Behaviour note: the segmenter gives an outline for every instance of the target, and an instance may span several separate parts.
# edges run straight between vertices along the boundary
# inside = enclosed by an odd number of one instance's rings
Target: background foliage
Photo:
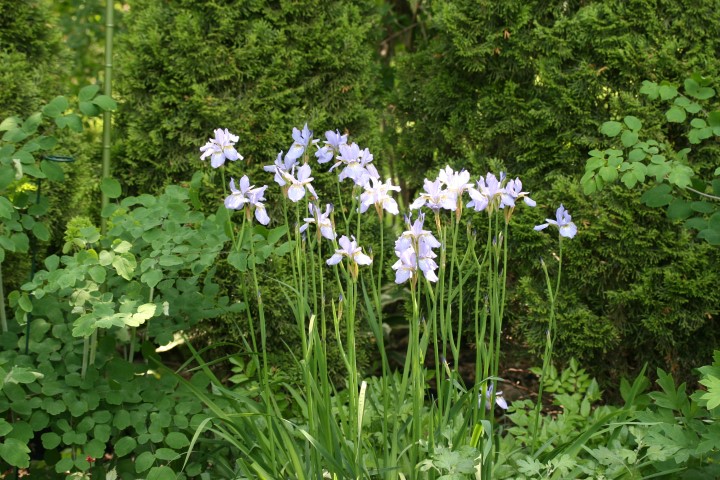
[[[645,359],[675,370],[709,358],[718,338],[712,326],[718,314],[717,271],[718,252],[687,237],[677,225],[639,203],[640,194],[611,189],[588,199],[575,186],[588,152],[604,140],[597,130],[603,122],[631,114],[671,136],[679,134],[666,124],[663,109],[642,99],[638,92],[643,80],[680,82],[694,70],[715,78],[720,70],[718,38],[710,33],[719,29],[714,2],[631,1],[583,2],[473,2],[463,0],[426,4],[418,16],[422,21],[405,54],[398,56],[395,106],[399,133],[396,159],[400,173],[413,186],[428,172],[447,163],[477,171],[495,167],[519,176],[541,206],[556,206],[562,199],[582,226],[576,241],[568,245],[563,299],[556,352],[564,356],[573,355],[606,367],[639,367]],[[541,284],[537,259],[545,239],[522,233],[515,253],[529,261],[515,264],[514,326],[535,348],[544,342],[544,297],[531,286]],[[697,162],[717,162],[717,143],[711,142]],[[529,226],[542,220],[540,208],[527,221]]]

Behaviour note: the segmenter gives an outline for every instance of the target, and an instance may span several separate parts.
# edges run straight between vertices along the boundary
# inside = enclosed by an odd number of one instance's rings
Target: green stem
[[[558,272],[556,280],[555,290],[553,291],[547,267],[544,261],[541,260],[541,265],[545,276],[550,306],[549,325],[546,334],[546,343],[543,358],[543,362],[538,391],[538,397],[535,408],[533,426],[531,440],[531,445],[534,451],[538,441],[537,434],[542,406],[542,397],[544,389],[544,382],[551,367],[552,363],[552,354],[556,331],[556,322],[555,315],[556,301],[560,286],[562,263],[562,237],[559,236]]]
[[[106,0],[105,64],[104,94],[111,98],[112,94],[112,71],[113,67],[112,62],[113,30],[114,1],[110,0]],[[111,173],[110,157],[111,145],[111,133],[112,129],[111,120],[111,112],[107,110],[103,112],[103,137],[102,160],[102,178],[109,178]],[[110,201],[108,197],[103,191],[101,199],[101,211],[104,211]],[[107,226],[105,217],[101,215],[101,234],[105,235]]]
[[[0,328],[2,329],[2,333],[6,333],[8,331],[8,327],[6,315],[5,305],[5,298],[3,284],[2,268],[2,264],[0,262]]]

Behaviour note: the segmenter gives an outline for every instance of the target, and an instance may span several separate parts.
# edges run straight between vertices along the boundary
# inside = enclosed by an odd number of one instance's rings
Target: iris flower
[[[231,193],[224,201],[226,208],[236,210],[245,209],[248,219],[254,209],[256,220],[264,225],[268,224],[270,219],[262,202],[264,199],[264,193],[268,186],[256,188],[250,185],[249,178],[245,175],[240,180],[240,189],[236,188],[234,180],[232,177],[229,185]]]
[[[438,278],[434,271],[439,267],[434,260],[437,256],[432,249],[441,246],[440,242],[436,239],[430,231],[423,229],[424,215],[422,214],[411,226],[410,219],[406,218],[408,229],[396,240],[395,251],[398,260],[392,267],[396,272],[396,283],[400,284],[416,275],[418,270],[422,271],[428,281],[436,282]]]
[[[462,209],[461,198],[464,192],[473,186],[469,182],[470,178],[470,174],[467,170],[463,170],[456,172],[449,166],[446,166],[445,169],[440,170],[438,177],[439,180],[446,186],[447,196],[451,198],[453,204],[452,208],[444,207],[450,210]]]
[[[544,229],[550,225],[554,225],[558,227],[560,236],[569,238],[573,238],[577,232],[577,227],[572,221],[572,217],[562,204],[556,211],[556,220],[546,219],[546,223],[534,227],[534,230],[539,231]]]
[[[336,236],[332,222],[330,218],[330,214],[332,211],[332,205],[327,204],[325,214],[313,203],[309,203],[308,208],[312,216],[308,218],[304,218],[305,223],[300,227],[299,231],[303,232],[308,228],[309,224],[313,223],[317,225],[318,239],[322,236],[330,240],[334,240]]]
[[[389,191],[401,191],[400,187],[392,185],[390,179],[387,179],[385,183],[374,177],[368,177],[364,187],[365,191],[360,196],[360,203],[359,212],[364,213],[371,205],[375,205],[379,215],[381,216],[383,209],[395,216],[399,213],[397,202],[389,195]]]
[[[274,179],[281,187],[286,185],[287,183],[283,177],[283,173],[289,173],[294,166],[298,164],[297,159],[294,159],[287,156],[283,157],[283,152],[280,151],[273,165],[263,166],[263,171],[276,173]]]
[[[514,180],[510,180],[505,187],[504,191],[501,195],[501,207],[509,206],[510,207],[515,207],[515,200],[522,198],[527,205],[531,207],[536,207],[536,202],[528,196],[529,192],[522,192],[522,183],[518,177]]]
[[[467,205],[468,208],[473,208],[477,211],[481,211],[487,209],[490,215],[498,205],[505,191],[501,184],[504,177],[501,173],[501,181],[494,174],[488,173],[484,178],[482,177],[476,182],[477,188],[469,188],[469,194],[472,200]]]
[[[313,132],[308,129],[307,122],[301,130],[294,128],[292,134],[294,142],[288,151],[287,156],[292,159],[295,160],[301,157],[312,141]]]
[[[419,197],[410,205],[410,209],[418,209],[425,205],[437,213],[442,207],[450,210],[454,210],[456,205],[456,198],[449,194],[447,190],[442,190],[442,182],[439,178],[434,181],[424,179],[424,186],[425,192],[421,193]]]
[[[316,152],[315,155],[318,159],[318,163],[322,164],[331,161],[335,155],[339,152],[341,145],[347,144],[348,134],[340,135],[339,131],[328,131],[325,133],[326,137],[325,146]]]
[[[337,162],[330,168],[331,171],[342,164],[346,166],[339,175],[337,180],[341,181],[346,178],[350,178],[357,184],[361,184],[363,177],[367,172],[366,166],[373,161],[373,156],[367,148],[361,151],[359,147],[355,142],[350,145],[340,145],[339,149],[340,153],[336,158]]]
[[[207,144],[200,148],[200,151],[203,152],[200,158],[202,161],[209,156],[211,157],[211,167],[218,168],[224,164],[226,160],[234,161],[244,159],[237,151],[234,146],[239,139],[239,137],[230,133],[227,129],[218,129],[214,130],[215,138],[209,140]]]
[[[317,198],[317,195],[314,189],[310,183],[314,178],[310,176],[311,174],[311,169],[309,164],[303,164],[297,171],[297,176],[294,175],[295,171],[295,166],[290,174],[286,172],[282,173],[283,178],[290,186],[287,192],[289,199],[294,202],[297,202],[303,198],[307,187],[307,189],[313,197]]]
[[[361,248],[357,244],[353,236],[351,241],[347,236],[343,235],[338,242],[341,248],[336,250],[334,254],[325,262],[329,265],[336,265],[345,257],[350,258],[350,264],[348,267],[353,279],[357,279],[359,265],[369,265],[372,263],[372,259],[367,255],[363,253]]]
[[[495,402],[498,406],[504,410],[508,410],[508,405],[506,400],[504,399],[502,391],[498,391],[495,395]],[[485,408],[489,411],[491,407],[491,403],[492,395],[494,388],[494,384],[491,383],[488,387],[485,394],[486,399],[485,404]]]

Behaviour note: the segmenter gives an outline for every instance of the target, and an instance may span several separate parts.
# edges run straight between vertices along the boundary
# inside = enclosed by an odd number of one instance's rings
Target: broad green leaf
[[[711,213],[715,211],[715,205],[705,201],[695,201],[690,204],[692,209],[692,210],[696,211],[700,213]]]
[[[183,448],[189,445],[189,441],[186,435],[180,432],[169,432],[165,438],[165,443],[173,449],[178,450]]]
[[[62,182],[65,178],[65,172],[60,165],[55,162],[51,162],[47,160],[43,160],[40,164],[40,169],[44,173],[48,180],[55,182]]]
[[[32,303],[29,298],[28,294],[24,291],[18,298],[18,305],[24,312],[31,313],[33,309],[33,307]]]
[[[6,117],[0,124],[0,131],[5,131],[13,129],[19,128],[22,122],[21,118],[14,116],[10,117]]]
[[[594,180],[594,176],[595,176],[594,172],[587,172],[581,180],[581,184],[583,188],[583,192],[586,196],[595,193],[596,189],[596,185]]]
[[[51,236],[48,227],[42,223],[38,222],[33,225],[32,229],[33,235],[41,241],[49,241]]]
[[[23,122],[22,126],[22,130],[29,134],[35,133],[42,120],[42,112],[37,112],[29,117]]]
[[[686,117],[685,110],[677,107],[673,107],[666,112],[666,117],[669,122],[677,123],[681,123],[685,121]]]
[[[644,193],[641,197],[642,202],[651,207],[660,207],[668,205],[672,201],[673,197],[670,193],[672,189],[671,185],[661,184],[653,187]]]
[[[105,111],[117,109],[117,104],[115,100],[108,96],[104,95],[99,95],[93,99],[92,102],[103,110]]]
[[[11,466],[21,468],[25,468],[29,467],[30,456],[29,458],[30,450],[26,444],[20,440],[13,438],[6,438],[0,445],[0,457]]]
[[[646,80],[644,80],[641,88],[640,93],[648,96],[652,100],[657,99],[659,94],[659,87],[657,83]]]
[[[28,367],[13,366],[9,373],[3,378],[3,383],[8,384],[10,383],[15,384],[27,384],[35,382],[35,381],[44,377],[42,373],[35,371]]]
[[[679,198],[675,198],[670,204],[667,211],[667,215],[670,219],[677,220],[683,220],[687,218],[692,214],[692,210],[690,207],[690,203],[684,200]]]
[[[714,112],[709,112],[708,117],[708,124],[713,127],[720,127],[720,111],[712,111]]]
[[[10,219],[15,210],[14,206],[10,200],[3,196],[0,196],[0,218]]]
[[[82,88],[81,88],[78,94],[78,99],[81,101],[89,101],[93,99],[99,90],[101,88],[97,85],[88,85]]]
[[[145,323],[146,321],[154,316],[156,311],[156,305],[151,303],[147,303],[139,306],[136,313],[132,314],[125,322],[126,325],[132,327],[137,327]]]
[[[129,252],[132,248],[132,244],[129,242],[125,240],[123,240],[119,242],[115,241],[118,242],[114,244],[112,248],[115,253],[117,254],[121,254]]]
[[[67,99],[62,96],[58,96],[45,106],[43,107],[42,112],[45,116],[57,119],[67,109],[69,105]]]
[[[11,143],[17,143],[22,141],[26,139],[30,134],[26,132],[20,128],[10,130],[6,131],[1,140]]]
[[[133,276],[137,263],[135,257],[131,254],[124,254],[120,255],[116,255],[112,261],[112,265],[115,269],[118,274],[127,280],[131,280]]]
[[[700,84],[693,79],[689,78],[684,81],[685,93],[688,95],[698,99],[703,100],[708,99],[714,96],[715,92],[712,88],[700,86]]]
[[[712,229],[701,230],[698,234],[698,238],[704,239],[710,244],[715,246],[720,245],[720,230]]]
[[[627,116],[625,117],[624,118],[624,122],[631,131],[638,132],[642,127],[642,123],[637,117],[633,116]]]
[[[85,115],[91,117],[99,115],[100,111],[99,107],[93,103],[89,101],[79,101],[79,107],[80,111]]]
[[[167,466],[161,466],[157,467],[153,467],[148,473],[146,480],[176,480],[177,476],[171,468]]]
[[[616,121],[609,121],[602,124],[599,131],[609,137],[614,137],[618,135],[621,131],[623,127],[621,123]]]
[[[84,449],[84,453],[88,456],[94,459],[102,458],[105,453],[105,444],[97,439],[91,439],[85,444]]]
[[[18,167],[14,168],[0,168],[0,192],[6,189],[10,184],[16,180],[16,175],[19,176],[18,170],[15,168],[22,169],[22,164]]]
[[[147,470],[152,466],[155,461],[155,458],[152,452],[146,451],[137,456],[135,460],[135,468],[137,473],[141,473]]]
[[[76,114],[70,114],[55,118],[56,125],[60,128],[68,128],[76,132],[82,132],[83,128],[81,118]]]
[[[41,150],[49,150],[55,147],[57,143],[57,139],[52,136],[41,136],[36,139],[38,145]]]
[[[0,437],[3,437],[13,430],[13,426],[4,419],[0,417]],[[4,371],[0,370],[0,374],[4,375]]]
[[[113,178],[108,178],[103,179],[101,183],[101,191],[108,197],[112,199],[120,197],[122,190],[119,181]]]
[[[707,124],[704,119],[698,118],[693,118],[690,123],[691,126],[695,128],[703,128],[707,126]]]
[[[642,149],[638,148],[633,148],[628,155],[628,160],[632,162],[636,162],[641,161],[645,159],[646,154]]]
[[[228,264],[234,267],[241,272],[245,272],[247,269],[247,253],[234,251],[228,255],[227,260]]]
[[[621,141],[623,145],[627,148],[629,148],[633,146],[637,143],[638,139],[638,135],[636,132],[628,130],[623,130],[621,137]]]
[[[59,446],[61,441],[61,437],[57,434],[53,432],[46,432],[41,435],[41,440],[44,448],[48,450],[52,450]]]
[[[175,450],[168,448],[158,448],[155,452],[155,457],[160,460],[171,461],[175,460],[181,456]]]
[[[675,163],[671,166],[671,170],[668,175],[667,180],[672,184],[674,184],[682,188],[689,186],[691,182],[691,178],[694,176],[694,172],[691,168],[687,166],[682,164]]]
[[[163,274],[162,270],[158,269],[151,269],[142,274],[141,281],[146,284],[151,288],[156,286],[163,278]]]
[[[136,440],[132,437],[127,436],[122,438],[115,444],[114,448],[116,456],[122,457],[132,452],[136,448],[137,444]]]
[[[702,106],[695,102],[691,102],[691,103],[684,107],[686,112],[693,114],[695,114],[701,111],[702,110]]]
[[[609,166],[599,168],[598,173],[602,178],[605,182],[609,183],[615,181],[618,177],[618,173],[617,169]]]
[[[93,281],[99,284],[101,284],[105,282],[107,270],[103,266],[95,265],[89,268],[88,272]]]
[[[668,100],[674,98],[678,93],[677,88],[673,86],[669,85],[661,85],[658,92],[662,100]]]
[[[586,172],[593,172],[606,164],[606,162],[604,158],[600,158],[592,157],[587,160],[585,168]]]
[[[707,230],[708,225],[708,221],[701,217],[695,217],[685,220],[685,225],[684,223],[685,228],[690,228],[694,230],[702,231],[703,230]]]

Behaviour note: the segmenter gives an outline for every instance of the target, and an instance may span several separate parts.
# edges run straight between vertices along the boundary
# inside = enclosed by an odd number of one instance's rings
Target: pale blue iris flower
[[[437,282],[438,278],[435,271],[439,267],[434,260],[437,256],[432,249],[442,246],[429,230],[423,230],[424,214],[420,214],[417,220],[411,224],[411,219],[405,218],[408,228],[397,240],[395,246],[395,253],[399,260],[391,268],[396,271],[396,283],[400,284],[413,277],[420,270],[428,281]]]
[[[558,227],[560,236],[568,238],[573,238],[577,232],[577,227],[572,221],[572,217],[562,204],[556,211],[556,219],[546,219],[546,223],[534,227],[534,230],[539,231],[544,229],[551,225]]]
[[[203,147],[200,147],[200,151],[203,152],[200,158],[202,161],[209,156],[211,157],[211,166],[214,168],[220,168],[227,160],[231,161],[242,160],[243,158],[237,151],[234,146],[239,139],[239,137],[230,133],[227,129],[218,129],[214,130],[215,138],[211,138]]]
[[[312,143],[317,143],[312,141],[313,132],[308,127],[307,122],[301,130],[294,128],[292,134],[294,142],[288,151],[287,156],[291,159],[295,160],[301,157],[305,151],[306,148]]]
[[[290,186],[287,192],[288,197],[292,202],[297,202],[303,198],[307,189],[314,198],[318,197],[310,182],[314,179],[311,175],[311,169],[309,164],[304,164],[299,168],[297,170],[297,174],[295,177],[295,166],[291,173],[282,173],[283,178]]]
[[[337,236],[336,235],[332,221],[330,218],[330,214],[332,211],[332,205],[328,204],[326,206],[325,214],[313,203],[308,203],[308,209],[312,217],[304,218],[305,223],[298,229],[302,233],[313,223],[317,225],[318,240],[321,236],[333,241]]]
[[[384,210],[393,215],[397,215],[399,212],[397,203],[389,194],[390,191],[401,191],[400,187],[392,185],[389,178],[384,184],[379,178],[371,177],[367,177],[367,181],[364,185],[364,191],[360,196],[360,203],[359,212],[364,213],[373,204],[380,216]]]
[[[347,145],[348,134],[341,135],[337,129],[335,132],[331,131],[327,131],[325,134],[326,137],[325,146],[318,150],[315,155],[318,159],[318,163],[322,164],[330,161],[339,153],[341,145]]]
[[[434,182],[424,178],[424,186],[425,192],[422,192],[418,198],[410,205],[410,209],[418,209],[424,206],[426,206],[436,212],[443,208],[454,210],[456,205],[456,198],[447,191],[442,189],[442,181],[438,178]]]
[[[358,265],[369,265],[372,263],[372,259],[367,255],[363,253],[361,248],[357,244],[353,236],[351,241],[347,236],[343,235],[338,242],[341,248],[336,250],[334,254],[325,262],[329,265],[335,265],[341,262],[344,257],[347,257],[350,261],[348,268],[353,278],[357,280],[358,272]]]
[[[373,156],[368,149],[361,150],[355,142],[350,145],[340,145],[339,150],[339,154],[336,158],[337,162],[330,168],[330,171],[341,165],[345,166],[338,178],[339,182],[349,177],[355,183],[361,186],[368,172],[366,166],[373,161]]]
[[[511,207],[515,207],[515,201],[522,198],[526,205],[532,207],[536,207],[536,202],[528,196],[530,192],[523,192],[521,179],[517,178],[508,182],[504,189],[504,191],[501,195],[501,208],[506,206]]]
[[[263,171],[275,173],[274,180],[277,183],[281,186],[285,186],[287,182],[286,182],[282,174],[291,172],[293,167],[298,164],[298,160],[287,156],[283,157],[283,152],[281,151],[276,158],[274,165],[263,166]]]
[[[255,217],[261,224],[266,225],[271,221],[267,213],[263,202],[264,198],[264,193],[268,186],[256,188],[250,184],[248,177],[245,175],[240,180],[239,184],[240,188],[236,188],[235,180],[231,178],[230,185],[231,194],[223,201],[227,209],[238,210],[245,209],[248,218],[253,210]]]
[[[504,410],[508,410],[508,405],[506,400],[504,399],[502,391],[498,391],[495,395],[495,402],[497,406]],[[485,394],[486,399],[485,404],[486,411],[491,409],[491,401],[494,388],[494,384],[491,383],[488,387]],[[479,404],[483,403],[479,398]]]

